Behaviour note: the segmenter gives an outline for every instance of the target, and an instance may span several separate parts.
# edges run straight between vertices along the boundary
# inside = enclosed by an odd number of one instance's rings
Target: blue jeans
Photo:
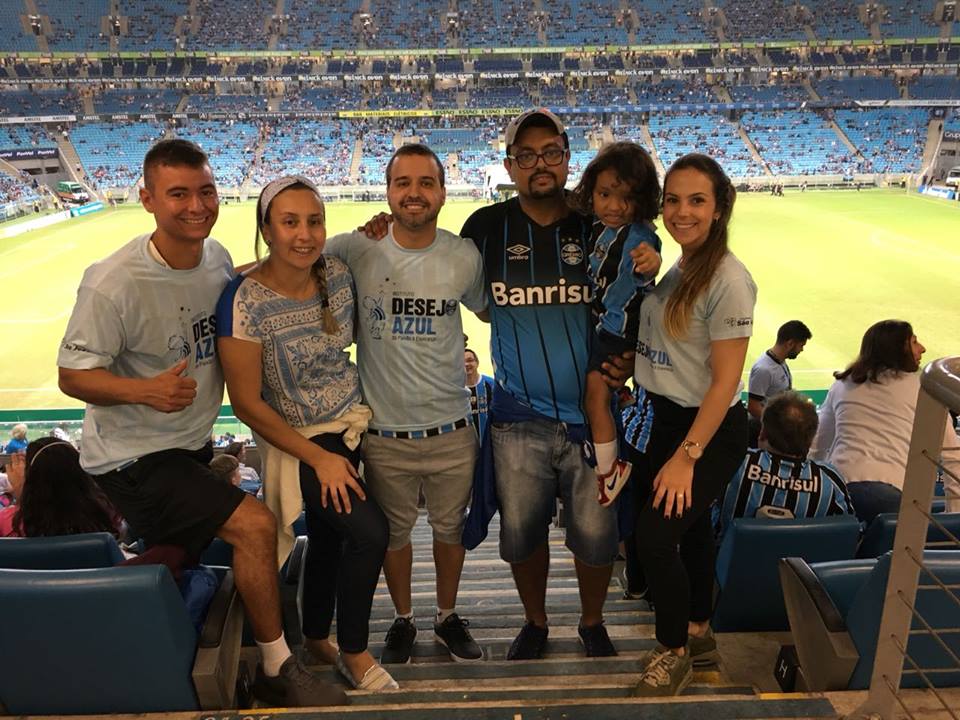
[[[900,508],[902,493],[900,489],[888,483],[876,481],[856,481],[847,483],[847,489],[854,507],[854,511],[861,522],[867,525],[880,513],[898,513]]]
[[[563,499],[566,521],[566,546],[582,563],[597,567],[611,564],[617,555],[618,544],[615,506],[605,508],[599,505],[596,472],[583,461],[580,445],[570,441],[563,423],[546,420],[528,420],[520,422],[492,422],[490,428],[501,520],[500,537],[500,553],[503,560],[514,563],[526,561],[548,538],[548,529],[554,513],[555,499],[559,496]]]

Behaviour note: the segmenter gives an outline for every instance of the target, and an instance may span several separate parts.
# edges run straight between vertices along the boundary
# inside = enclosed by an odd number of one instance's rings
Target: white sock
[[[276,640],[270,642],[262,643],[258,641],[256,643],[259,649],[264,673],[269,677],[274,677],[278,676],[280,668],[283,664],[292,654],[286,642],[285,637],[282,633]]]
[[[441,624],[451,615],[455,613],[455,608],[447,609],[442,609],[438,607],[437,609],[436,620],[437,624]]]
[[[399,618],[404,618],[408,620],[413,624],[414,615],[412,611],[411,612],[404,614],[395,613],[395,620]]]
[[[604,443],[594,443],[596,462],[596,470],[598,474],[604,474],[609,473],[617,459],[618,450],[616,438],[612,441]]]

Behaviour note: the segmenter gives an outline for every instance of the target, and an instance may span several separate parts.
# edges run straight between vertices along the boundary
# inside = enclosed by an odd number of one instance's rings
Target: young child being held
[[[573,201],[580,210],[595,215],[588,268],[593,290],[592,311],[595,330],[586,378],[585,411],[591,430],[599,489],[598,500],[603,507],[611,504],[630,476],[631,465],[618,458],[617,435],[611,407],[611,390],[605,381],[601,367],[608,357],[636,349],[640,303],[661,267],[660,244],[652,223],[659,211],[660,186],[652,159],[642,147],[633,142],[616,142],[603,148],[589,164],[573,193]],[[630,256],[633,248],[639,248],[635,260]]]

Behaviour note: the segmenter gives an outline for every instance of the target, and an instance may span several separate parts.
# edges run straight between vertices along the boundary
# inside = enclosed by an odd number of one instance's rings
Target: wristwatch
[[[703,447],[699,442],[691,440],[685,440],[680,446],[690,460],[697,461],[703,456]]]

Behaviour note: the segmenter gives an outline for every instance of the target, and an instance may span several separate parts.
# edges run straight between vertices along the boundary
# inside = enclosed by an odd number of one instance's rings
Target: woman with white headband
[[[119,538],[122,521],[93,480],[80,466],[79,453],[70,442],[47,437],[29,442],[24,453],[13,454],[7,468],[8,476],[17,504],[0,509],[0,537],[38,537],[99,532],[108,532]]]
[[[231,282],[221,296],[217,311],[218,349],[234,413],[254,430],[263,461],[264,500],[278,518],[278,564],[282,564],[293,545],[292,526],[305,504],[308,536],[303,601],[303,628],[306,648],[319,660],[334,663],[352,686],[372,691],[398,688],[397,684],[367,650],[369,615],[388,540],[387,518],[367,494],[358,473],[359,443],[372,413],[361,401],[357,371],[346,350],[353,342],[354,300],[352,275],[342,261],[322,255],[326,238],[324,205],[315,184],[302,176],[287,176],[269,183],[258,197],[255,245],[258,263]],[[328,638],[335,607],[337,614],[337,648]],[[260,234],[269,251],[261,261]]]

